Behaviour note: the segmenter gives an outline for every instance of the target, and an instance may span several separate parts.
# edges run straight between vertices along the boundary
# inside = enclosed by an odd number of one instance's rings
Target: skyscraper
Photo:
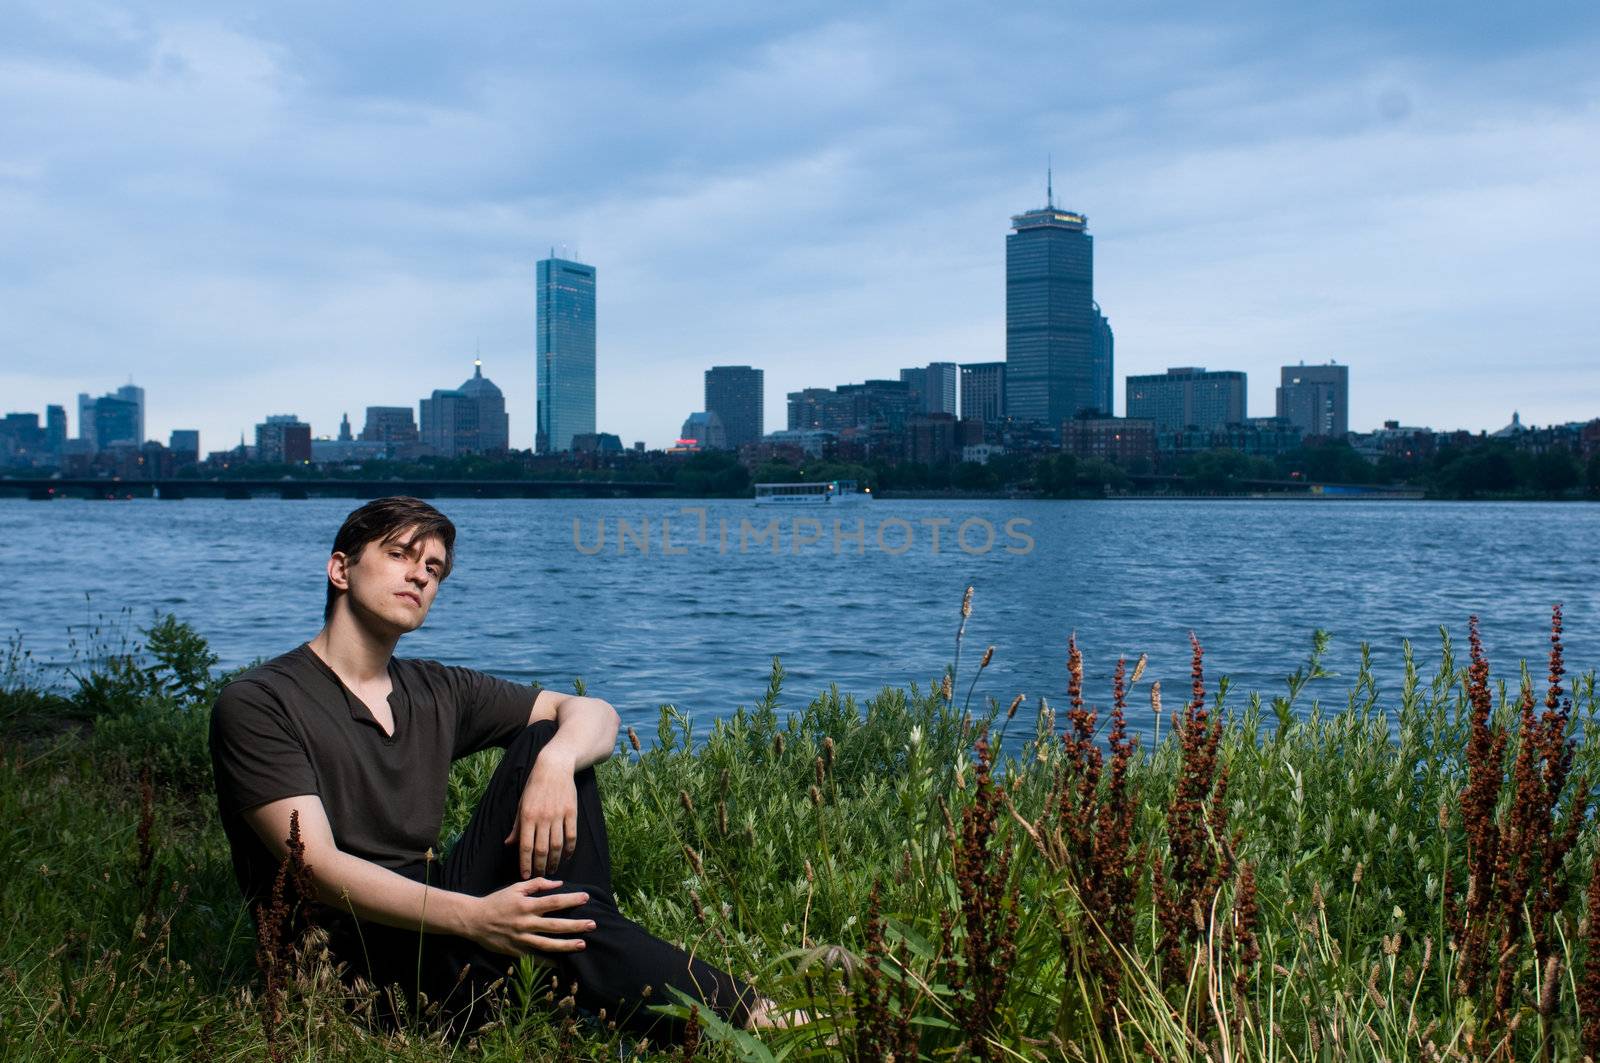
[[[964,419],[981,421],[987,424],[998,424],[1003,420],[1005,405],[1005,376],[1006,364],[1002,362],[967,363],[960,367],[960,405],[961,415]]]
[[[139,401],[130,397],[122,397],[121,392],[127,389],[119,389],[119,393],[107,394],[94,400],[90,422],[93,428],[96,450],[103,451],[115,445],[130,445],[136,447],[141,444],[140,433],[142,421],[142,409]]]
[[[1087,216],[1055,207],[1051,190],[1047,187],[1047,206],[1012,217],[1013,232],[1007,235],[1006,415],[1056,429],[1061,423],[1085,410],[1099,409],[1110,393],[1111,350],[1109,328],[1095,303],[1093,289],[1093,238],[1086,231]]]
[[[78,439],[87,443],[91,452],[104,450],[114,444],[126,444],[141,445],[144,440],[145,416],[145,393],[143,388],[128,384],[95,399],[85,392],[78,395],[79,428]]]
[[[1347,434],[1349,393],[1348,366],[1335,364],[1307,366],[1298,365],[1281,368],[1281,382],[1276,395],[1277,417],[1286,419],[1306,436],[1317,436],[1341,439]]]
[[[764,371],[747,366],[717,366],[707,370],[704,376],[704,411],[717,415],[724,429],[727,447],[736,450],[742,445],[759,442],[764,434]]]
[[[77,438],[81,441],[89,445],[91,450],[95,449],[97,437],[94,422],[95,400],[87,393],[78,393],[78,418],[79,430]]]
[[[46,447],[54,460],[59,460],[65,452],[68,435],[67,415],[64,406],[51,404],[47,406]]]
[[[1157,432],[1187,429],[1213,430],[1244,422],[1247,408],[1247,374],[1239,371],[1210,371],[1195,367],[1170,368],[1163,374],[1134,375],[1126,378],[1125,417],[1151,420]]]
[[[133,441],[136,445],[142,445],[145,439],[145,390],[130,383],[119,388],[113,393],[115,397],[124,401],[133,403],[136,408],[136,420]]]
[[[596,390],[596,271],[594,267],[553,257],[537,262],[537,327],[536,362],[537,390],[535,451],[541,454],[571,450],[573,435],[595,432]]]

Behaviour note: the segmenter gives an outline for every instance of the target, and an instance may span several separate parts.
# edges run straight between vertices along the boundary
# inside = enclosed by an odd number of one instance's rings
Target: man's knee
[[[592,803],[598,815],[600,808],[600,796],[597,774],[593,766],[577,771],[574,776],[574,781],[580,806]]]
[[[508,755],[518,752],[522,752],[529,757],[529,764],[541,752],[546,744],[555,736],[557,729],[556,721],[551,720],[540,720],[526,726],[516,737],[508,748]]]

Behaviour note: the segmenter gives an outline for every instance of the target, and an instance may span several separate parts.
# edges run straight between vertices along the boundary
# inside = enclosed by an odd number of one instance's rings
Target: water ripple
[[[1381,690],[1398,689],[1403,641],[1410,639],[1426,675],[1434,663],[1441,624],[1461,640],[1468,614],[1481,614],[1486,645],[1499,675],[1509,675],[1518,657],[1541,658],[1550,603],[1565,602],[1569,660],[1576,671],[1600,665],[1600,583],[1593,543],[1600,540],[1600,506],[1530,504],[1230,502],[874,502],[866,519],[983,518],[999,527],[1012,518],[1028,519],[1036,548],[1026,555],[962,553],[947,536],[936,554],[925,535],[902,555],[832,553],[827,540],[798,554],[783,550],[717,551],[716,522],[757,515],[749,501],[708,502],[709,542],[681,556],[616,552],[616,523],[677,514],[677,500],[446,500],[439,503],[459,526],[457,565],[425,627],[402,643],[402,652],[566,687],[578,675],[635,725],[651,725],[663,701],[694,714],[697,728],[762,696],[775,653],[789,672],[782,703],[791,710],[832,684],[864,698],[886,686],[933,685],[952,656],[962,587],[977,586],[962,656],[962,693],[986,644],[998,649],[973,698],[1065,697],[1067,636],[1075,631],[1084,650],[1090,696],[1104,703],[1117,656],[1151,655],[1148,676],[1171,690],[1187,689],[1189,631],[1204,640],[1209,675],[1231,674],[1237,706],[1251,689],[1274,693],[1306,656],[1314,629],[1334,632],[1326,667],[1348,678],[1357,670],[1362,639],[1369,641]],[[20,628],[37,659],[69,662],[69,626],[81,637],[93,615],[129,607],[136,627],[169,609],[201,630],[228,668],[283,651],[312,636],[321,624],[323,568],[335,529],[352,504],[339,500],[180,502],[0,501],[9,584],[6,626]],[[607,548],[593,557],[573,549],[573,518],[583,519],[587,543],[600,520],[608,525]],[[1325,699],[1342,700],[1344,679],[1323,687]]]

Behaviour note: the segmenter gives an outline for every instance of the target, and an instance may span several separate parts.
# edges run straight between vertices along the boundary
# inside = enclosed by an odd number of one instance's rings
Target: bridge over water
[[[677,497],[673,482],[631,481],[394,479],[390,480],[210,479],[131,479],[69,478],[30,480],[0,478],[0,497],[23,495],[32,499],[75,498],[113,500],[156,497],[162,499],[207,498],[248,499],[256,497],[294,499],[317,497],[368,499],[400,494],[426,498],[628,498]],[[1422,497],[1415,489],[1355,484],[1317,483],[1293,479],[1252,479],[1231,481],[1231,497],[1248,496],[1325,498],[1410,499]],[[1189,496],[1181,476],[1141,474],[1128,477],[1136,493],[1148,497]]]
[[[248,499],[258,497],[297,499],[316,497],[367,499],[400,494],[418,497],[481,498],[616,498],[669,496],[676,486],[672,482],[528,480],[459,480],[437,479],[382,480],[218,479],[139,479],[62,478],[45,480],[0,479],[0,496],[24,495],[37,501],[61,497],[99,499],[159,498],[163,499],[204,498]]]

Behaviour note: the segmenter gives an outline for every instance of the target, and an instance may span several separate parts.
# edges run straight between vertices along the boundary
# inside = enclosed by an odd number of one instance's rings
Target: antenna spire
[[[1053,157],[1047,154],[1047,209],[1053,209]]]

